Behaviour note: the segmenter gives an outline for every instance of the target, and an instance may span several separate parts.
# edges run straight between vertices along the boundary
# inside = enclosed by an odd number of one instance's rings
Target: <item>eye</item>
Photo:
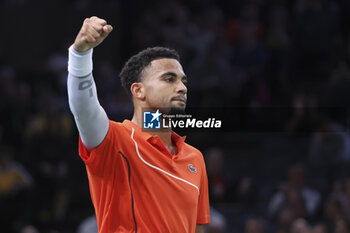
[[[174,78],[172,77],[168,77],[164,79],[166,80],[165,81],[169,83],[174,81]]]

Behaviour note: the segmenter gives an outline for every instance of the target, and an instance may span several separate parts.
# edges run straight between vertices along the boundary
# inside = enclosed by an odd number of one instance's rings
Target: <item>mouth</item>
[[[184,97],[176,97],[172,98],[172,101],[179,101],[185,103],[186,103],[186,98]]]

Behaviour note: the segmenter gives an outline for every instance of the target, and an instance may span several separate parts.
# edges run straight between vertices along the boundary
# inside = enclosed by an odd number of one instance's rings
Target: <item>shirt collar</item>
[[[141,136],[144,140],[149,141],[151,140],[149,139],[156,137],[156,135],[151,135],[151,134],[147,132],[142,130],[138,125],[133,122],[129,120],[124,120],[123,123],[129,127],[134,128]],[[171,136],[171,137],[174,143],[176,143],[178,146],[178,143],[182,143],[181,144],[185,142],[186,136],[181,136],[176,133],[173,130]]]

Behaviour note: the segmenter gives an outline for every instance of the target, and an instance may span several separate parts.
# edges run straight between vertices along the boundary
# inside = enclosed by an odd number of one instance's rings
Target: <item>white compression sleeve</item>
[[[109,121],[106,113],[98,101],[96,86],[92,74],[92,49],[84,53],[80,53],[74,50],[72,46],[69,48],[68,75],[68,82],[67,80],[69,104],[70,109],[74,116],[75,121],[80,134],[81,139],[86,148],[91,149],[96,148],[104,139],[108,131],[109,125]]]

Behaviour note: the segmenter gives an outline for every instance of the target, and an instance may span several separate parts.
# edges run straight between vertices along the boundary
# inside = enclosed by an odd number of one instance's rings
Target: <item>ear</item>
[[[144,87],[142,83],[140,82],[136,82],[132,84],[130,88],[132,94],[134,98],[135,98],[142,101],[145,99]]]

